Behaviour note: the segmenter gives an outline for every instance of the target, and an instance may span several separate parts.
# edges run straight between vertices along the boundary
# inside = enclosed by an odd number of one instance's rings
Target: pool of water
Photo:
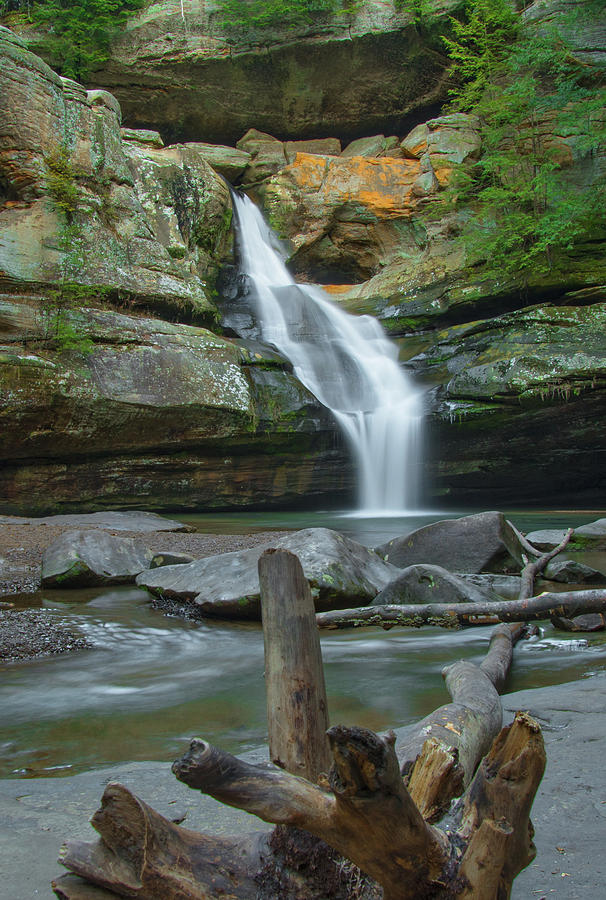
[[[262,633],[259,625],[212,622],[190,623],[150,609],[147,593],[127,587],[113,590],[47,591],[17,601],[22,605],[41,606],[78,625],[95,645],[94,649],[43,659],[0,665],[0,777],[61,775],[130,760],[171,760],[181,754],[194,734],[236,753],[261,744],[266,736]],[[396,627],[388,632],[372,629],[322,633],[321,639],[332,723],[359,724],[378,730],[408,724],[448,700],[441,678],[441,667],[460,658],[480,660],[486,650],[490,627],[447,632],[429,628],[410,631]],[[606,636],[600,633],[580,636],[557,632],[549,623],[541,628],[541,636],[518,646],[508,690],[562,683],[606,669]],[[194,517],[199,530],[243,531],[261,528],[333,526],[373,546],[442,516],[436,513],[403,521],[342,519],[331,514]],[[600,513],[532,513],[511,516],[524,530],[586,522],[600,517]],[[604,555],[597,562],[606,567]]]

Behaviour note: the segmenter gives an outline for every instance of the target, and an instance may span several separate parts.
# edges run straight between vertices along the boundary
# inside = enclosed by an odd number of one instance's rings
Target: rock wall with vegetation
[[[250,313],[234,269],[230,197],[223,177],[255,198],[289,248],[291,269],[300,280],[318,282],[350,312],[375,314],[400,346],[402,362],[425,389],[428,416],[427,469],[433,497],[456,503],[604,502],[606,486],[602,465],[606,395],[606,159],[605,18],[602,0],[538,0],[520,14],[505,0],[469,0],[465,6],[444,2],[319,3],[311,22],[308,3],[255,0],[246,6],[228,1],[131,4],[120,31],[108,30],[106,44],[68,58],[40,19],[27,24],[15,0],[11,30],[1,29],[0,157],[0,358],[5,400],[1,415],[19,427],[3,431],[5,465],[0,485],[12,511],[118,506],[222,508],[290,504],[346,495],[352,480],[330,418],[270,350],[238,339],[238,328]],[[39,47],[60,70],[81,76],[90,89],[54,72],[26,47]],[[288,7],[290,19],[276,29],[275,16]]]
[[[10,513],[140,506],[151,508],[221,508],[302,503],[350,488],[351,473],[335,445],[333,420],[274,354],[217,336],[202,325],[217,328],[214,282],[219,266],[232,258],[231,200],[228,188],[195,145],[164,148],[159,134],[120,128],[120,107],[106,91],[86,91],[73,81],[59,77],[8,30],[0,28],[0,439],[2,508]],[[213,157],[218,170],[230,169]]]

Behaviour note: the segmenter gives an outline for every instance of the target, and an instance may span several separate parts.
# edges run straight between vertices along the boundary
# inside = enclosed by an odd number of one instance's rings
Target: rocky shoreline
[[[16,522],[9,524],[0,524],[0,660],[9,661],[34,658],[83,649],[91,645],[74,628],[65,626],[47,610],[16,608],[23,604],[25,595],[32,595],[40,590],[42,556],[45,549],[63,534],[73,529],[73,525],[43,524],[25,524]],[[283,536],[283,532],[258,532],[246,534],[226,534],[126,531],[121,530],[119,535],[137,540],[155,553],[177,552],[187,554],[197,559],[262,545]],[[94,525],[78,527],[94,529]]]

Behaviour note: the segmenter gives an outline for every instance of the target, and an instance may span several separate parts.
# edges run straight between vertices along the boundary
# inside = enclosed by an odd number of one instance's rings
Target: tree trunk
[[[309,585],[297,557],[286,550],[266,550],[259,560],[259,574],[265,655],[265,675],[270,758],[277,765],[289,772],[317,783],[320,773],[327,773],[331,763],[329,744],[326,734],[329,724],[327,703],[319,635],[315,623],[315,609]]]

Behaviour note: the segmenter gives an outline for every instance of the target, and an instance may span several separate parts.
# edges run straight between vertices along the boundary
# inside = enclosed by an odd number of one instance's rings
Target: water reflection
[[[68,656],[3,665],[0,686],[0,775],[70,774],[80,770],[128,760],[170,760],[179,754],[194,733],[236,753],[263,743],[266,735],[262,632],[256,624],[192,623],[167,617],[149,607],[147,594],[133,588],[62,593],[51,591],[30,600],[79,625],[96,647]],[[409,723],[447,700],[440,673],[443,666],[460,658],[480,660],[486,649],[490,628],[450,632],[426,628],[411,632],[400,628],[385,632],[369,629],[326,633],[321,637],[332,723],[360,724],[377,730]],[[606,667],[606,640],[601,634],[568,637],[548,626],[540,638],[518,648],[510,690],[560,683]]]

